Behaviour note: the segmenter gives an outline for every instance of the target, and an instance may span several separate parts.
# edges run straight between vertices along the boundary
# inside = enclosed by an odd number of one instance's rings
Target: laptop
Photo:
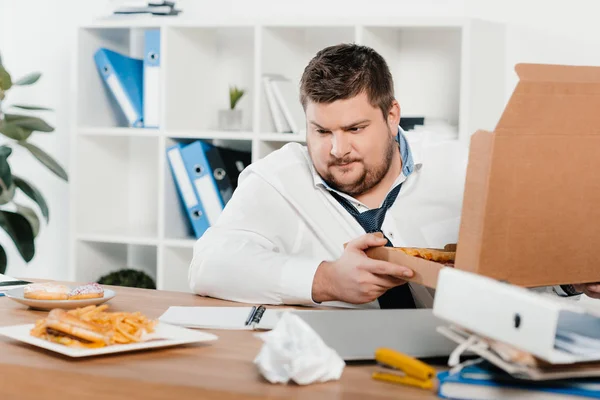
[[[411,309],[371,310],[296,310],[292,312],[300,317],[315,330],[327,345],[332,348],[346,361],[372,361],[375,357],[375,349],[382,347],[387,347],[416,358],[447,358],[457,345],[436,331],[436,327],[448,324],[434,316],[431,309]]]

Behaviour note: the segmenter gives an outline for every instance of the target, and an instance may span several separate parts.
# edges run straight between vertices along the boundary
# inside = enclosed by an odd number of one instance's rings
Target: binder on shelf
[[[230,180],[232,187],[232,191],[235,191],[238,185],[238,178],[240,174],[251,162],[251,154],[250,152],[221,147],[219,147],[219,152]]]
[[[271,75],[265,74],[262,79],[263,81],[263,86],[270,113],[273,123],[276,132],[281,133],[288,133],[292,131],[276,99],[271,86],[271,81],[275,79],[286,79],[279,75]]]
[[[160,73],[160,29],[151,29],[145,31],[144,37],[143,84],[143,104],[144,126],[148,128],[159,128],[159,123],[161,90]]]
[[[94,59],[98,70],[107,86],[119,105],[131,127],[143,127],[143,60],[132,58],[104,48],[100,48],[94,55]]]
[[[224,204],[219,192],[219,188],[205,153],[205,148],[201,141],[195,141],[181,148],[181,156],[187,172],[190,178],[198,200],[202,206],[209,225],[210,226],[215,224],[223,209]]]
[[[300,134],[305,127],[305,114],[299,99],[299,90],[296,84],[288,79],[272,79],[270,83],[274,96],[278,103],[289,125],[291,131],[295,134]]]
[[[210,225],[209,221],[202,204],[197,196],[183,159],[182,152],[183,145],[178,144],[167,148],[167,155],[171,170],[176,186],[195,237],[200,238]]]
[[[220,196],[224,207],[232,196],[234,188],[233,187],[225,164],[220,152],[220,149],[213,145],[212,144],[201,141],[201,145],[205,153],[209,166],[209,167],[219,191]]]

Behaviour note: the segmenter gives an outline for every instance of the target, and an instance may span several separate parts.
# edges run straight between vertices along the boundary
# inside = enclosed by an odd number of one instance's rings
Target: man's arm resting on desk
[[[299,226],[302,222],[277,191],[260,177],[250,173],[240,184],[215,226],[207,230],[194,246],[194,256],[190,265],[189,282],[192,290],[198,294],[241,302],[273,304],[314,304],[311,297],[312,284],[315,272],[323,260],[307,258],[290,254],[300,232]]]

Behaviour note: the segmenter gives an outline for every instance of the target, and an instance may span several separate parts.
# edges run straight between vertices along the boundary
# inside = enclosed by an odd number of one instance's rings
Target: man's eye
[[[325,134],[329,132],[329,131],[321,129],[317,129],[317,132],[320,134]]]
[[[351,132],[357,132],[363,129],[363,127],[353,127],[348,130]]]

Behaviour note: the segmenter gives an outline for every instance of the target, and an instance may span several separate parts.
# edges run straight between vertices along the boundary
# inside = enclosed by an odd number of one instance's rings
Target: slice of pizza
[[[452,251],[446,251],[434,249],[425,248],[405,247],[394,247],[393,250],[401,251],[408,255],[439,263],[448,265],[452,265],[454,264],[456,252]]]

